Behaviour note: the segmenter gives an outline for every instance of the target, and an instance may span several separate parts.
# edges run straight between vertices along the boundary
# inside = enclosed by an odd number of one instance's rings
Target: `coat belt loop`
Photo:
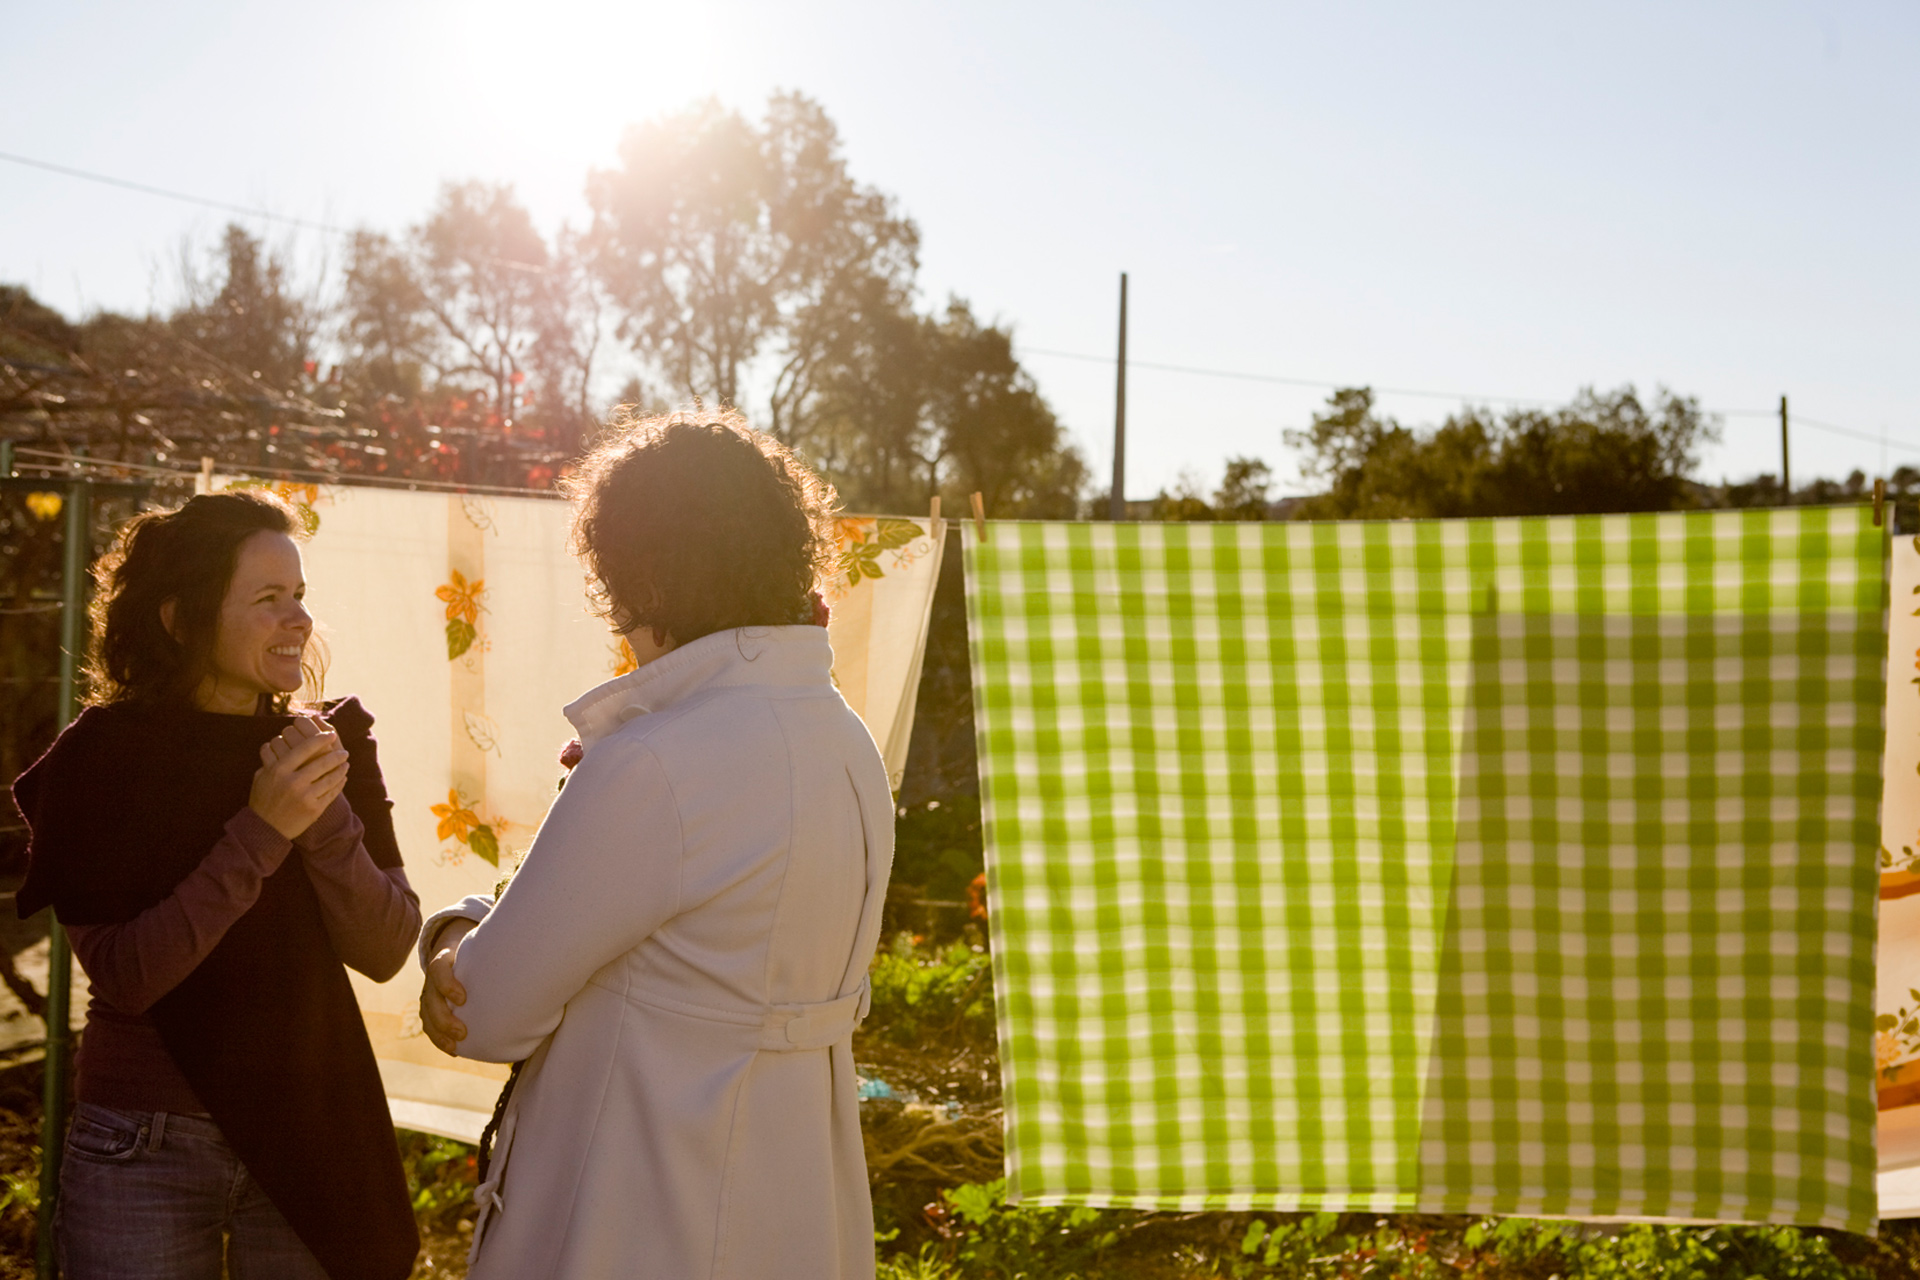
[[[851,1035],[865,1016],[870,1006],[870,985],[864,976],[857,991],[834,1000],[806,1005],[788,1005],[771,1010],[762,1026],[760,1049],[786,1051],[827,1048]]]

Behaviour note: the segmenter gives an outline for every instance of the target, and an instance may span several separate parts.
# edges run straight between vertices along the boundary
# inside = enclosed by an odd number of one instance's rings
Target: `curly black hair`
[[[811,593],[830,565],[837,503],[833,491],[783,444],[750,428],[738,411],[694,409],[643,418],[623,409],[562,487],[577,504],[571,544],[588,569],[597,610],[622,634],[644,627],[663,632],[680,645],[729,628],[807,623],[814,613]]]

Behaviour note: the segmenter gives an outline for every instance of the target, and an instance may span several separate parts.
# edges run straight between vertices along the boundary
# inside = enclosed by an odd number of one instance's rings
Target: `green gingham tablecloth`
[[[1871,1028],[1884,664],[1884,538],[1861,508],[1499,520],[1181,525],[1008,523],[966,528],[965,561],[1011,1195],[1030,1203],[1197,1209],[1387,1210],[1780,1222],[1871,1230],[1876,1219]]]

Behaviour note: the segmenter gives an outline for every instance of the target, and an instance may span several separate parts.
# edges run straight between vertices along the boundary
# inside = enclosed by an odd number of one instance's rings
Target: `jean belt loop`
[[[153,1115],[147,1147],[150,1152],[159,1152],[162,1148],[167,1120],[167,1113],[160,1111]]]

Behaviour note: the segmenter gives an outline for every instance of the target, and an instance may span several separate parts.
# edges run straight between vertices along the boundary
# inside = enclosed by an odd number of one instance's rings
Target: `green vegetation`
[[[470,1232],[473,1211],[472,1197],[476,1184],[477,1153],[472,1145],[429,1134],[399,1128],[396,1132],[415,1216],[424,1234],[430,1232]]]
[[[1321,1213],[1273,1217],[1241,1214],[1151,1214],[1126,1211],[1011,1207],[1003,1204],[1004,1182],[953,1187],[928,1211],[937,1239],[890,1253],[883,1243],[882,1280],[1175,1280],[1453,1280],[1795,1280],[1865,1280],[1914,1274],[1914,1235],[1896,1223],[1880,1241],[1783,1227],[1677,1227],[1640,1224],[1612,1227],[1523,1219]]]
[[[37,1214],[40,1201],[40,1182],[38,1166],[43,1152],[37,1144],[30,1148],[31,1164],[19,1169],[0,1172],[0,1217],[17,1208],[29,1214]]]
[[[940,952],[916,947],[912,937],[902,932],[876,958],[871,971],[872,998],[870,1020],[898,1045],[920,1044],[931,1032],[964,1034],[991,1042],[993,1034],[992,974],[989,958],[978,944],[955,942]]]

